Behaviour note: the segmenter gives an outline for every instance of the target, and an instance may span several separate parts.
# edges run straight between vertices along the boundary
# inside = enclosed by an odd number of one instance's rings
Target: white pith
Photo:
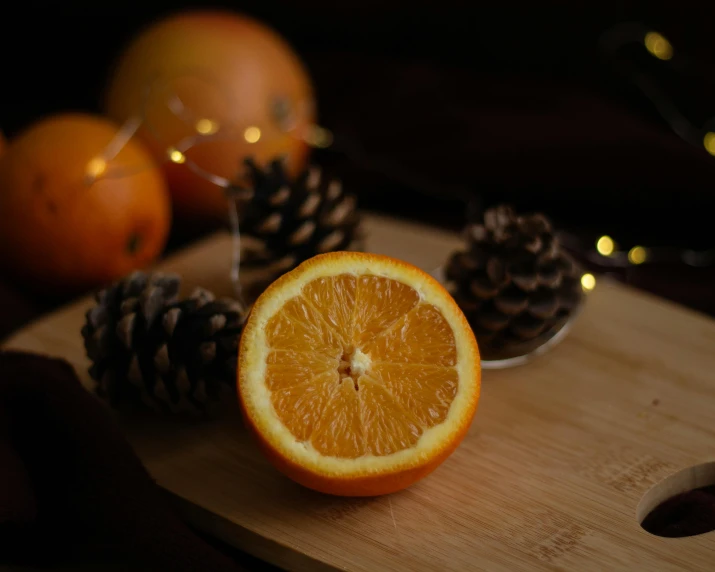
[[[362,352],[361,348],[356,348],[350,360],[350,369],[354,377],[358,377],[368,372],[372,361],[369,355]]]

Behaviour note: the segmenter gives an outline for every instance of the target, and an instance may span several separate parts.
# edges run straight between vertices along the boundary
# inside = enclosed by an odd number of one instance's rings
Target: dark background
[[[596,237],[609,233],[626,249],[635,244],[700,249],[715,247],[711,224],[715,195],[715,160],[700,146],[704,123],[715,111],[715,7],[696,1],[507,2],[483,3],[459,0],[330,2],[317,0],[289,1],[265,0],[257,2],[52,3],[20,2],[3,18],[0,128],[9,136],[42,115],[72,109],[97,110],[105,80],[121,48],[143,27],[159,17],[185,7],[228,7],[259,17],[284,35],[304,59],[316,84],[320,121],[336,133],[336,149],[315,154],[315,159],[339,173],[366,207],[459,229],[464,223],[466,200],[477,197],[483,206],[500,201],[512,201],[520,209],[544,210],[564,229],[585,261]],[[713,271],[676,262],[616,271],[617,278],[715,315]],[[677,51],[672,63],[650,57],[641,44],[629,44],[608,55],[598,46],[603,34],[622,22],[636,22],[665,34]],[[696,137],[689,142],[676,135],[653,101],[632,80],[639,78],[652,82],[694,127]],[[25,299],[10,287],[19,307],[47,309],[50,303]],[[172,242],[175,247],[188,239],[179,234]]]

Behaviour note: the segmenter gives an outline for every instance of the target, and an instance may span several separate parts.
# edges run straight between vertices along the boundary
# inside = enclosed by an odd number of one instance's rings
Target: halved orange
[[[275,281],[256,301],[244,328],[240,345],[238,387],[243,414],[269,459],[282,472],[304,486],[330,494],[356,496],[386,494],[406,487],[430,473],[453,452],[465,435],[475,413],[480,391],[480,359],[476,340],[461,310],[440,283],[418,268],[398,260],[374,254],[339,252],[316,256]]]

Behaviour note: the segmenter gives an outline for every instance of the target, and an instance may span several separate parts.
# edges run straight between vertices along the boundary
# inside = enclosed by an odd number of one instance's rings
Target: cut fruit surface
[[[277,280],[256,300],[241,337],[238,386],[243,415],[271,461],[282,471],[301,484],[323,492],[344,495],[376,495],[400,490],[433,471],[461,442],[475,414],[480,391],[480,358],[475,338],[460,309],[442,286],[428,274],[403,262],[374,254],[340,252],[316,256]]]

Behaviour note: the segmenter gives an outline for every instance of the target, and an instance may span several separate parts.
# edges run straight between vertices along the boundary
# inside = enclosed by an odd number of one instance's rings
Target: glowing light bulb
[[[170,149],[168,152],[169,159],[173,162],[177,164],[183,164],[186,160],[185,155],[176,149]]]
[[[101,157],[95,157],[88,162],[86,169],[86,176],[90,181],[94,181],[105,173],[107,168],[107,164],[106,160]]]
[[[217,132],[219,128],[219,124],[211,119],[204,118],[197,121],[195,127],[196,131],[200,134],[205,135],[211,135]]]
[[[703,139],[703,143],[706,150],[710,154],[715,156],[715,133],[711,132],[707,132]]]
[[[657,32],[652,31],[646,34],[644,41],[646,49],[655,57],[662,60],[670,60],[673,55],[673,51],[672,46],[667,39]]]
[[[597,240],[596,244],[596,248],[599,253],[603,256],[609,256],[614,253],[615,248],[615,244],[613,240],[608,236],[602,236]]]
[[[636,265],[641,264],[646,261],[647,257],[647,252],[645,248],[641,246],[635,246],[631,248],[628,254],[628,259],[631,263]]]
[[[261,137],[261,131],[258,127],[254,126],[248,126],[244,131],[244,139],[249,143],[255,143],[259,141]]]
[[[596,284],[596,280],[593,274],[589,273],[584,273],[581,278],[581,283],[583,290],[588,291],[593,290]]]
[[[318,148],[326,148],[331,146],[333,142],[333,135],[330,130],[314,125],[308,129],[304,139],[310,146]]]

